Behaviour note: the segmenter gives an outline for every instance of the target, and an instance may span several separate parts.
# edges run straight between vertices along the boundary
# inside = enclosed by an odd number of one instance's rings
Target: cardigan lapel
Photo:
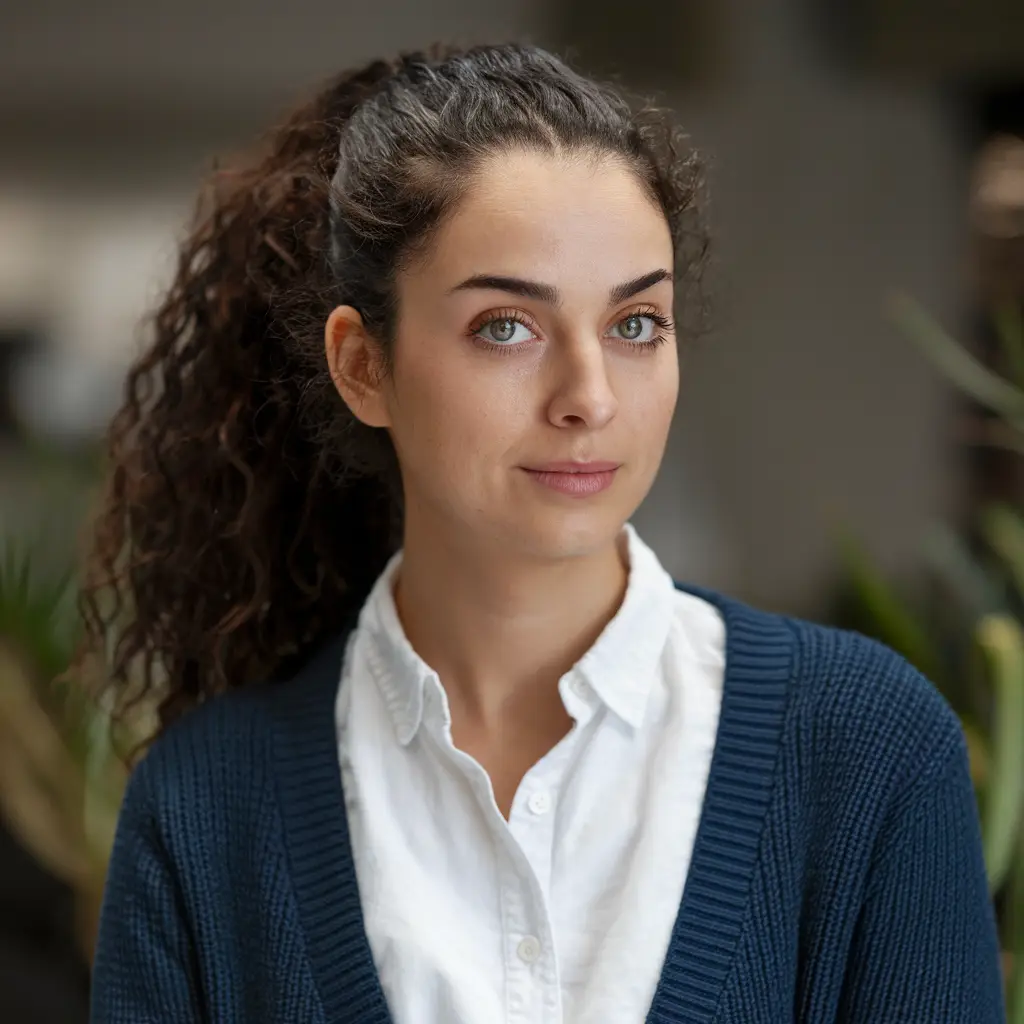
[[[647,1019],[650,1024],[711,1024],[735,955],[748,901],[760,834],[770,799],[792,671],[794,638],[783,617],[757,610],[709,589],[676,583],[677,588],[708,601],[720,610],[726,625],[726,656],[722,703],[714,751],[689,870],[662,971]],[[277,789],[295,892],[314,978],[328,1024],[392,1024],[366,933],[351,846],[335,736],[334,707],[348,635],[348,628],[309,662],[293,681],[268,687],[274,730]]]
[[[323,1005],[326,1024],[392,1024],[365,930],[340,776],[335,729],[334,705],[349,628],[345,632],[320,652],[292,681],[272,686],[277,788],[294,888],[314,981]]]
[[[771,798],[785,712],[793,672],[794,636],[783,617],[760,611],[708,589],[676,583],[677,588],[712,603],[721,611],[726,627],[725,675],[719,723],[704,800],[685,886],[662,971],[647,1019],[648,1024],[709,1024],[713,1021],[736,951],[747,908],[763,823]]]

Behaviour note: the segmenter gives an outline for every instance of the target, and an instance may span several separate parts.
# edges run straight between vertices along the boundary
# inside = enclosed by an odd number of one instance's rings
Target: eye
[[[639,314],[632,314],[619,321],[614,325],[612,330],[618,332],[619,339],[636,344],[645,344],[651,342],[656,326],[655,319],[651,316]]]
[[[475,334],[486,341],[499,346],[512,345],[533,339],[535,336],[524,322],[512,317],[501,317],[486,322],[476,329]]]

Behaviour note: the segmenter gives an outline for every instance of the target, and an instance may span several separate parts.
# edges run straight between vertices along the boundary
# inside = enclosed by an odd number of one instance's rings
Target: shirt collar
[[[602,703],[634,729],[642,724],[648,699],[671,625],[674,584],[653,551],[641,540],[632,525],[627,523],[620,538],[628,564],[627,588],[621,606],[593,644],[572,670],[585,680]],[[393,583],[401,561],[401,551],[394,554],[375,584],[361,612],[359,626],[366,662],[379,688],[395,726],[397,738],[404,747],[413,739],[423,719],[427,685],[441,689],[438,676],[411,646],[401,625],[394,598]],[[437,703],[443,713],[444,701]]]
[[[416,652],[408,640],[398,614],[394,596],[394,583],[403,552],[399,550],[391,558],[375,583],[360,615],[359,631],[363,636],[366,662],[379,688],[394,725],[399,743],[404,746],[411,742],[423,718],[425,686],[429,680],[439,681],[436,673]]]
[[[620,541],[624,545],[629,568],[627,589],[619,609],[574,669],[593,689],[600,700],[615,714],[634,729],[643,723],[647,703],[670,631],[673,612],[674,583],[652,549],[643,542],[631,524],[627,523]]]

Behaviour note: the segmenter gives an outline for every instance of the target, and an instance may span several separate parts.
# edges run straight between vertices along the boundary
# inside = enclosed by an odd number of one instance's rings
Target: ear
[[[333,383],[354,416],[366,425],[374,427],[390,427],[390,419],[383,393],[384,375],[380,348],[364,327],[361,315],[351,306],[342,305],[335,308],[328,317],[325,329],[325,347],[328,366]]]

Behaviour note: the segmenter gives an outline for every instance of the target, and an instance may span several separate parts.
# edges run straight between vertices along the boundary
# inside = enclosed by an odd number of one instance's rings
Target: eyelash
[[[470,340],[482,348],[504,355],[512,354],[521,350],[528,342],[500,345],[480,337],[478,333],[482,328],[492,323],[504,321],[513,321],[524,326],[535,333],[539,333],[536,325],[519,311],[514,309],[507,309],[489,313],[472,326],[469,333]],[[673,320],[651,307],[642,307],[627,313],[614,322],[613,327],[633,317],[646,318],[652,321],[659,332],[644,342],[631,342],[627,339],[619,339],[622,345],[628,349],[653,351],[667,340],[666,334],[675,330],[675,324]]]

